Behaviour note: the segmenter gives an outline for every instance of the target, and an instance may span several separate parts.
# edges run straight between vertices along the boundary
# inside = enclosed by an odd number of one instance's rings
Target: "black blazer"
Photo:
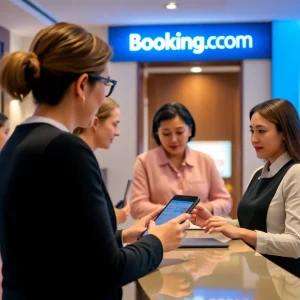
[[[14,299],[122,299],[121,287],[143,276],[158,266],[162,259],[163,251],[161,243],[155,235],[148,235],[137,242],[124,248],[122,247],[121,232],[116,230],[116,220],[113,207],[102,179],[98,163],[91,149],[77,136],[64,132],[49,124],[33,123],[18,126],[3,149],[0,158],[0,242],[3,265],[3,300]]]

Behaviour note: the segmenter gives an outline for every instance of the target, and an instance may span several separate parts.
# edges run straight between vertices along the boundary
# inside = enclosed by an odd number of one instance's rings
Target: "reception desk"
[[[141,300],[149,299],[154,300],[168,300],[172,299],[197,300],[300,300],[300,279],[292,275],[257,253],[240,240],[234,240],[229,242],[229,248],[217,249],[208,248],[204,249],[180,249],[165,254],[162,263],[158,269],[138,280],[136,299]],[[201,230],[188,230],[188,237],[213,237],[224,242],[225,237],[221,234],[206,234]]]

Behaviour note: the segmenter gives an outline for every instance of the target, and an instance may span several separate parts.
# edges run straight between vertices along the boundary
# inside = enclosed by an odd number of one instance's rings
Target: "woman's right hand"
[[[159,238],[162,244],[164,252],[168,252],[178,248],[181,244],[183,239],[185,236],[185,230],[189,228],[191,224],[186,220],[189,220],[191,216],[185,213],[161,225],[156,225],[154,221],[150,221],[148,229],[149,234],[153,234]]]

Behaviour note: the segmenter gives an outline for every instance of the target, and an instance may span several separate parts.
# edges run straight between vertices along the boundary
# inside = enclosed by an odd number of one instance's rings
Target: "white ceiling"
[[[65,21],[72,22],[84,25],[119,25],[140,24],[191,23],[255,21],[264,21],[294,19],[300,19],[300,0],[178,0],[179,6],[177,10],[170,11],[165,9],[163,5],[168,4],[169,0],[58,0],[35,0],[35,2],[48,12],[48,13],[59,21]],[[37,15],[33,16],[33,11],[23,12],[19,6],[23,2],[20,0],[0,0],[0,25],[23,35],[30,35],[34,33],[46,24],[44,19]]]
[[[8,29],[21,35],[29,35],[34,32],[34,33],[39,29],[45,26],[45,22],[37,18],[34,14],[30,14],[26,12],[20,7],[16,5],[10,0],[0,0],[0,26]]]

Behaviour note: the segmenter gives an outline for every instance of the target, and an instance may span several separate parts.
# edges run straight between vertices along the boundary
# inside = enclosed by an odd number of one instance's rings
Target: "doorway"
[[[151,135],[152,121],[155,113],[163,104],[174,101],[182,103],[192,112],[196,125],[196,135],[190,146],[201,151],[211,154],[211,148],[216,153],[218,146],[223,156],[225,149],[228,153],[222,159],[214,158],[218,168],[233,199],[233,208],[230,216],[235,218],[238,204],[242,191],[242,149],[241,84],[241,67],[239,62],[228,64],[197,64],[197,73],[190,72],[192,64],[148,64],[140,65],[140,77],[139,122],[138,149],[139,153],[152,149],[157,146]]]

